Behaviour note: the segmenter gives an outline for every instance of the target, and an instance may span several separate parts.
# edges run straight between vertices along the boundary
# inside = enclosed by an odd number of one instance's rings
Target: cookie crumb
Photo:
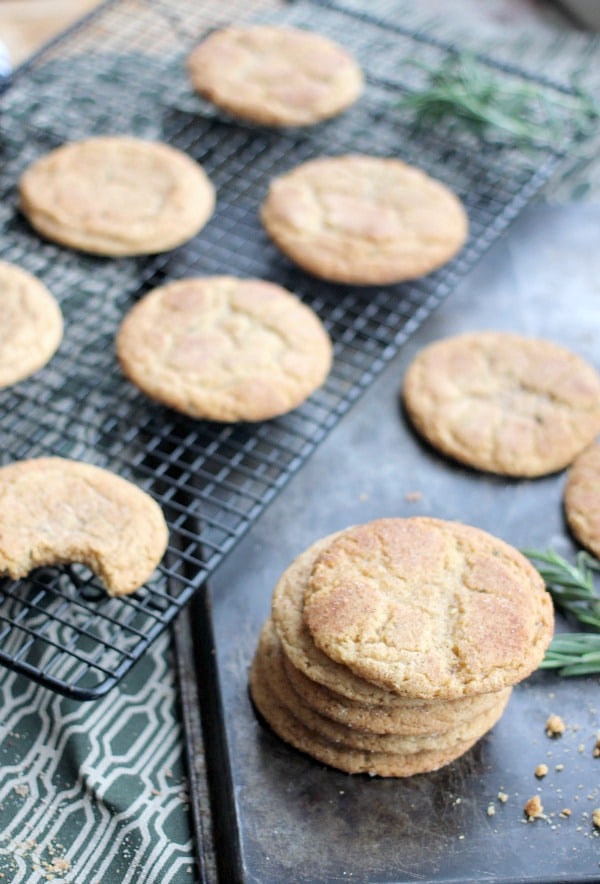
[[[507,793],[502,791],[499,791],[497,796],[499,801],[505,804],[508,800],[508,796],[509,797]]]
[[[595,827],[600,829],[600,808],[598,808],[593,811],[592,816],[592,820],[593,824]]]
[[[598,736],[595,743],[593,750],[593,757],[600,757],[600,736]]]
[[[560,716],[553,714],[547,719],[545,729],[546,735],[550,737],[556,737],[561,735],[566,731],[566,726],[563,720]]]
[[[526,802],[523,810],[530,820],[534,820],[543,816],[543,806],[539,795],[535,795]]]
[[[569,808],[564,808],[560,811],[559,816],[563,817],[567,817],[571,816],[572,812]]]
[[[487,815],[490,816],[494,816],[496,811],[493,803],[490,803],[487,808]]]
[[[559,763],[555,765],[555,771],[559,772],[563,770],[564,769],[564,765],[563,763]]]
[[[537,778],[541,778],[545,777],[548,773],[548,767],[545,763],[541,763],[536,766],[534,773]]]

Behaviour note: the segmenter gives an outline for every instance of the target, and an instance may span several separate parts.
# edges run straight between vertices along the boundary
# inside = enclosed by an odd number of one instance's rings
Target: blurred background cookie
[[[213,186],[203,170],[190,156],[168,145],[127,136],[101,136],[63,145],[37,160],[22,175],[19,182],[20,208],[37,231],[48,239],[85,252],[107,256],[128,256],[158,253],[172,249],[196,235],[206,223],[214,211],[215,195]]]
[[[124,374],[150,397],[192,417],[224,422],[264,420],[289,411],[301,404],[327,377],[332,362],[332,347],[327,331],[314,311],[285,289],[267,281],[220,276],[179,280],[152,291],[133,307],[122,323],[116,342],[117,352]]]
[[[63,332],[63,317],[58,303],[41,281],[25,270],[11,263],[0,261],[0,291],[2,302],[0,314],[0,388],[8,386],[27,377],[46,365],[59,346]]]
[[[255,25],[243,27],[229,27],[213,32],[200,43],[187,58],[187,69],[192,85],[206,99],[233,116],[268,126],[300,126],[313,124],[336,115],[354,103],[362,92],[363,80],[361,69],[349,52],[332,40],[315,32],[287,26]]]
[[[600,433],[600,377],[593,366],[566,348],[553,342],[506,332],[486,331],[467,333],[433,342],[417,354],[404,375],[402,393],[406,412],[417,431],[439,451],[465,464],[485,471],[517,477],[537,477],[563,469]]]
[[[331,281],[359,285],[389,284],[415,278],[428,273],[450,260],[460,249],[467,237],[468,219],[461,202],[446,186],[420,170],[397,159],[360,155],[345,155],[309,160],[272,181],[261,209],[261,219],[269,235],[282,252],[309,273]]]
[[[600,444],[595,444],[581,452],[569,469],[563,497],[565,514],[569,527],[579,542],[600,559]]]

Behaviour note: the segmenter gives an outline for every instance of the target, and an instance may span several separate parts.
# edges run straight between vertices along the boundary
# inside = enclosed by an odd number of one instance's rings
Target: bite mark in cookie
[[[151,576],[164,554],[168,539],[168,530],[161,509],[153,498],[132,483],[107,470],[77,461],[56,457],[18,461],[0,469],[0,573],[16,579],[24,577],[37,567],[73,563],[84,563],[102,580],[109,594],[115,596],[129,594],[140,588]]]

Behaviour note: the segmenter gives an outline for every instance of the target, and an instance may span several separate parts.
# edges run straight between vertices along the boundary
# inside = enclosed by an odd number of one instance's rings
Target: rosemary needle
[[[552,97],[535,83],[525,81],[513,82],[509,79],[495,76],[469,52],[460,51],[449,54],[438,69],[430,69],[417,62],[412,63],[426,73],[426,81],[422,89],[411,92],[398,100],[397,107],[411,112],[418,126],[434,125],[443,119],[458,120],[477,136],[483,138],[495,130],[518,143],[546,142],[559,134],[558,110],[566,111],[571,125],[575,125],[575,135],[581,135],[590,121],[598,117],[598,107],[580,90]]]
[[[577,554],[574,565],[554,551],[523,550],[524,554],[531,560],[544,580],[555,604],[584,624],[600,631],[600,598],[594,585],[594,572],[600,571],[600,562],[584,550]],[[562,677],[600,673],[600,633],[590,632],[556,634],[547,651],[540,668],[557,669]]]

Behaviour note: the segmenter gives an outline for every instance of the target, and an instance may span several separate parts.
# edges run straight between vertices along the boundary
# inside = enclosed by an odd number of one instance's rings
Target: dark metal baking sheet
[[[598,366],[600,349],[599,255],[600,205],[538,206],[527,211],[411,340],[215,573],[205,600],[198,597],[190,612],[199,657],[198,668],[205,719],[205,746],[212,786],[217,858],[223,882],[415,882],[575,882],[600,880],[600,839],[590,815],[600,804],[600,761],[591,754],[600,724],[599,680],[595,677],[565,680],[552,673],[537,673],[516,688],[502,720],[465,756],[436,773],[395,780],[346,775],[325,766],[287,746],[255,718],[247,693],[248,669],[277,578],[293,557],[321,535],[374,517],[423,514],[464,521],[494,533],[518,547],[554,548],[568,556],[574,551],[564,526],[561,502],[564,473],[535,480],[508,480],[459,467],[428,448],[412,433],[399,406],[398,389],[405,365],[424,343],[463,330],[483,328],[509,329],[562,342]],[[527,799],[540,793],[547,818],[528,823],[522,810]],[[545,722],[552,713],[561,714],[569,728],[559,740],[545,736]],[[538,781],[533,771],[540,762],[549,765],[549,775]],[[417,490],[420,500],[406,499]]]

